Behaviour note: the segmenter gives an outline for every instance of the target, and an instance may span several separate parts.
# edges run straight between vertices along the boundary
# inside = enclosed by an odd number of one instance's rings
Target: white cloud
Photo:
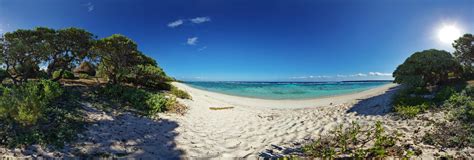
[[[187,39],[187,44],[190,45],[196,45],[198,41],[198,37],[192,37]]]
[[[166,26],[173,28],[177,27],[183,24],[184,22],[182,19],[178,19],[178,20],[168,23],[168,25]]]
[[[392,74],[391,73],[387,73],[375,72],[369,72],[369,75],[372,76],[392,76]]]
[[[208,46],[205,46],[200,48],[199,47],[198,51],[202,51],[208,48],[206,47]]]
[[[325,79],[333,77],[331,76],[324,76],[326,75],[318,76],[314,76],[310,75],[312,76],[306,76],[294,77],[290,77],[290,79]]]
[[[95,6],[90,2],[86,3],[85,5],[87,8],[88,12],[89,12],[93,11]]]
[[[193,23],[194,23],[198,24],[211,21],[211,18],[209,17],[197,17],[189,20]]]
[[[393,74],[389,73],[373,72],[370,72],[366,73],[361,73],[345,75],[341,74],[338,74],[334,76],[321,75],[317,76],[312,75],[308,76],[302,76],[290,77],[290,79],[308,79],[306,80],[317,79],[321,80],[330,79],[349,79],[354,78],[359,79],[362,77],[372,78],[383,77],[391,77],[392,75]],[[357,78],[358,77],[360,78]]]
[[[356,74],[350,75],[350,77],[364,77],[368,75],[363,73],[360,73]]]

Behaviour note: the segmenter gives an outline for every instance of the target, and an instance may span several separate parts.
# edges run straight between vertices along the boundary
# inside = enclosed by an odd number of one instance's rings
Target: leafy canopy
[[[459,63],[454,59],[450,53],[442,50],[431,49],[415,53],[405,60],[405,62],[397,67],[393,74],[395,78],[395,82],[402,84],[406,84],[410,86],[423,86],[436,85],[448,81],[450,77],[457,77],[461,74],[462,69]]]

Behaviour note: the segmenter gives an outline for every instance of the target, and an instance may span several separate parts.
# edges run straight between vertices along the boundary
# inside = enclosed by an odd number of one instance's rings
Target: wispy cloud
[[[198,37],[191,37],[189,38],[188,38],[186,43],[189,45],[196,45],[198,41]]]
[[[374,76],[392,76],[392,74],[391,73],[387,73],[375,72],[369,72],[369,75]]]
[[[358,74],[349,75],[349,77],[366,77],[367,75],[368,74],[360,73],[356,73]]]
[[[185,22],[181,19],[178,19],[178,20],[168,23],[168,25],[167,26],[171,28],[174,28],[179,26],[183,24]]]
[[[208,48],[206,47],[208,46],[204,46],[200,48],[199,47],[198,51],[202,51]]]
[[[388,78],[390,77],[391,79],[392,74],[390,73],[373,72],[369,72],[367,73],[361,73],[344,75],[342,74],[338,74],[333,76],[323,75],[318,75],[302,76],[290,77],[290,79],[312,80],[319,80],[338,79],[346,79],[355,78],[360,79],[361,77],[372,78],[377,78],[375,77],[384,78],[382,77]]]
[[[191,22],[197,24],[198,24],[211,21],[211,18],[209,17],[198,17],[190,19]]]
[[[93,11],[95,6],[90,2],[89,2],[84,5],[87,9],[89,13],[90,12]]]

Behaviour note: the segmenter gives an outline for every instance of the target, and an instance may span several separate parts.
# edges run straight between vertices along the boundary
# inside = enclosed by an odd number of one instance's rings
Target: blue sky
[[[124,34],[138,43],[140,50],[157,60],[162,68],[170,75],[183,80],[299,81],[355,80],[366,79],[391,79],[391,72],[413,52],[433,48],[452,51],[450,44],[440,42],[437,36],[438,29],[444,25],[455,25],[464,33],[474,33],[474,1],[470,0],[359,0],[258,0],[161,0],[157,1],[129,0],[0,0],[0,33],[22,28],[33,28],[37,26],[60,28],[75,26],[89,30],[100,38],[116,33]]]

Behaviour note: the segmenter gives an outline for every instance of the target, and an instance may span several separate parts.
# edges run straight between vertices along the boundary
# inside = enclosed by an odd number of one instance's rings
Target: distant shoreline
[[[329,106],[332,104],[338,104],[351,102],[358,99],[362,99],[368,97],[381,94],[399,85],[391,83],[366,90],[358,92],[345,94],[312,98],[304,99],[267,99],[251,97],[240,96],[227,94],[196,88],[192,86],[185,83],[173,82],[173,85],[190,93],[193,97],[198,95],[208,97],[232,104],[242,106],[261,108],[288,109],[307,108],[325,106]]]
[[[330,83],[347,82],[392,82],[395,80],[349,80],[345,81],[177,81],[181,83],[194,82],[214,82],[218,83],[220,82],[239,83],[276,83],[274,84],[283,83]]]

